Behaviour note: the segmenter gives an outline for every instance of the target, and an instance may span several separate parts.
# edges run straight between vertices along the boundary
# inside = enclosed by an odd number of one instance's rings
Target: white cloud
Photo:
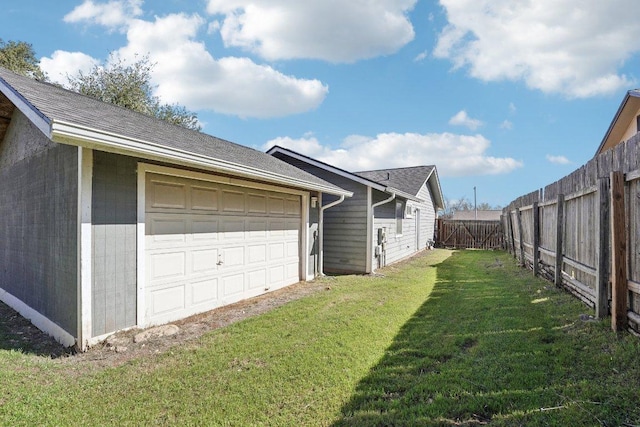
[[[69,52],[57,50],[53,52],[51,58],[45,57],[41,58],[40,66],[47,75],[50,80],[56,83],[64,85],[68,82],[67,75],[75,75],[80,71],[84,73],[88,72],[101,61],[81,52]]]
[[[512,122],[508,120],[504,120],[500,125],[501,130],[502,129],[509,130],[513,129],[513,124]]]
[[[633,13],[628,13],[637,6],[635,0],[540,0],[533,2],[515,2],[511,0],[439,0],[446,12],[449,23],[441,32],[433,56],[452,60],[455,68],[467,67],[471,76],[486,81],[512,80],[523,81],[531,88],[540,90],[546,93],[561,93],[567,96],[582,98],[609,93],[634,85],[633,81],[625,75],[618,74],[618,69],[631,55],[640,51],[640,28]]]
[[[204,43],[196,39],[198,31],[207,24],[199,15],[172,14],[149,21],[133,19],[127,23],[127,44],[113,53],[125,61],[134,61],[139,54],[147,54],[154,65],[153,76],[157,94],[164,102],[180,104],[191,110],[207,110],[244,117],[277,117],[300,113],[315,109],[322,103],[328,92],[328,87],[318,80],[298,78],[286,75],[269,66],[257,64],[247,58],[229,57],[216,59],[208,52]],[[60,52],[59,54],[42,60],[49,68],[75,75],[78,69],[69,59],[71,52]]]
[[[312,134],[308,133],[304,136],[297,139],[289,137],[278,137],[269,141],[262,146],[262,150],[266,151],[274,146],[281,146],[317,159],[329,156],[333,150],[320,144],[320,142]]]
[[[426,51],[422,51],[424,52],[419,53],[414,59],[415,62],[419,62],[422,61],[428,57],[428,52]]]
[[[413,9],[417,0],[361,0],[355,1],[329,0],[267,0],[263,1],[249,0],[209,0],[207,10],[211,15],[224,15],[220,32],[226,46],[238,47],[259,55],[268,60],[303,58],[318,59],[334,62],[353,62],[357,60],[393,53],[414,39],[414,30],[406,14]]]
[[[323,146],[313,135],[307,135],[302,138],[281,137],[268,141],[262,148],[266,150],[277,144],[346,170],[353,171],[435,164],[441,176],[464,176],[505,174],[523,166],[522,162],[506,157],[501,158],[489,156],[486,152],[490,146],[490,141],[481,135],[460,135],[448,133],[437,134],[395,133],[386,133],[371,137],[355,135],[347,137],[338,148]]]
[[[561,155],[557,156],[551,155],[546,155],[546,159],[551,163],[563,165],[570,164],[570,160],[566,157]]]
[[[91,0],[85,0],[83,3],[76,7],[70,12],[64,16],[63,21],[70,23],[77,23],[84,22],[88,24],[96,24],[104,26],[111,29],[121,28],[127,24],[134,18],[142,14],[141,6],[144,0],[112,0],[106,3],[97,3]]]
[[[459,126],[465,126],[471,130],[475,130],[482,126],[483,122],[477,119],[473,119],[469,116],[465,110],[461,110],[449,120],[448,124]]]

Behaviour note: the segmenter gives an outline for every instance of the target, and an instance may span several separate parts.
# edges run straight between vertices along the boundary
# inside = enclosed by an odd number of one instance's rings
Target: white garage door
[[[146,263],[145,318],[147,325],[165,323],[280,288],[299,281],[299,264],[301,212],[301,201],[299,196],[155,174],[146,173],[145,232]]]

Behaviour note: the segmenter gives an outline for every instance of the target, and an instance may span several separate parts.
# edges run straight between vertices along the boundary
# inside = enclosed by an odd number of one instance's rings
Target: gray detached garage
[[[353,194],[262,152],[197,132],[185,129],[0,69],[0,241],[0,299],[61,342],[84,349],[118,330],[166,323],[316,277],[318,272],[320,203],[323,193],[346,198]]]

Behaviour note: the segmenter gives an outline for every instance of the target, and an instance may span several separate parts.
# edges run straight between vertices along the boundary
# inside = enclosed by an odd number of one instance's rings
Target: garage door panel
[[[217,212],[219,204],[219,191],[214,188],[208,188],[196,186],[191,186],[191,209],[200,211]]]
[[[263,263],[267,261],[267,244],[259,244],[257,245],[252,245],[248,247],[248,264],[250,265],[258,263]]]
[[[234,219],[224,218],[222,224],[222,238],[226,241],[244,241],[245,237],[245,223],[244,219]]]
[[[219,220],[212,218],[197,218],[192,220],[191,224],[192,238],[195,241],[217,241],[219,237],[218,230],[219,232]]]
[[[288,241],[290,242],[286,242],[286,248],[287,250],[286,254],[287,258],[295,258],[297,259],[299,251],[299,245],[297,241]]]
[[[281,215],[285,213],[285,201],[283,197],[270,196],[268,200],[268,213],[271,215]]]
[[[146,320],[149,325],[171,321],[228,304],[294,283],[299,281],[300,197],[279,193],[210,182],[204,182],[185,178],[160,176],[148,173],[145,209],[146,227],[145,249],[146,255]]]
[[[191,253],[191,273],[215,273],[218,268],[217,261],[218,263],[218,249],[205,249],[193,250]]]
[[[283,242],[279,242],[277,243],[271,243],[268,245],[269,249],[269,260],[272,261],[276,261],[283,260],[285,257],[285,243]]]
[[[184,286],[174,286],[169,288],[159,289],[151,292],[150,311],[151,316],[161,315],[170,312],[182,310],[185,308],[185,291]]]
[[[226,190],[222,192],[223,206],[223,212],[241,213],[245,213],[245,193],[241,192]]]
[[[268,221],[265,219],[249,219],[247,225],[247,232],[249,240],[263,239],[267,239]]]
[[[299,220],[288,220],[285,224],[285,234],[290,238],[297,238],[299,234],[299,230],[300,224]]]
[[[199,304],[208,303],[215,303],[218,299],[218,280],[214,278],[191,283],[191,303],[195,305]]]
[[[171,278],[175,278],[184,277],[186,270],[186,253],[182,251],[176,252],[160,253],[150,254],[149,258],[150,262],[150,278],[151,282],[159,280],[163,280]]]
[[[299,200],[289,199],[287,199],[285,203],[285,214],[289,216],[295,216],[299,217],[300,215],[300,208],[301,208]]]
[[[148,200],[152,208],[187,209],[187,189],[184,184],[162,181],[152,180],[149,188],[148,189]]]
[[[249,194],[247,198],[248,204],[248,213],[253,214],[267,214],[267,196],[260,194]]]
[[[290,263],[286,265],[286,277],[288,281],[292,280],[296,280],[296,282],[299,275],[299,265],[297,261],[295,262],[290,262]]]
[[[274,285],[279,286],[284,282],[285,276],[285,266],[283,265],[277,265],[279,266],[274,266],[269,268],[269,282]]]
[[[261,288],[263,289],[267,287],[267,272],[265,267],[261,269],[252,271],[247,273],[248,289],[257,289]]]
[[[155,217],[150,219],[147,226],[150,230],[147,234],[151,235],[154,242],[161,242],[165,241],[172,242],[184,242],[186,238],[185,234],[188,232],[187,223],[187,219],[180,217]]]
[[[222,266],[226,269],[245,265],[245,250],[244,246],[240,246],[236,247],[230,247],[222,249]]]
[[[284,220],[269,220],[269,229],[268,234],[269,238],[281,239],[285,236],[285,232],[286,224]]]
[[[240,294],[244,291],[244,273],[238,273],[231,275],[223,276],[222,280],[223,290],[223,296],[228,297]]]

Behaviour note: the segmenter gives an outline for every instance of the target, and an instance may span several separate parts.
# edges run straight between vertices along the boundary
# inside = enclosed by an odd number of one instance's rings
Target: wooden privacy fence
[[[494,221],[463,220],[438,219],[437,226],[437,231],[436,244],[441,247],[461,249],[504,249],[504,236],[502,222],[498,220]]]
[[[506,246],[522,265],[532,269],[534,274],[542,276],[565,288],[594,309],[597,317],[611,316],[612,328],[619,331],[627,327],[636,332],[640,332],[640,158],[640,137],[636,136],[595,158],[571,174],[539,191],[518,198],[503,210],[502,220],[505,231]]]

